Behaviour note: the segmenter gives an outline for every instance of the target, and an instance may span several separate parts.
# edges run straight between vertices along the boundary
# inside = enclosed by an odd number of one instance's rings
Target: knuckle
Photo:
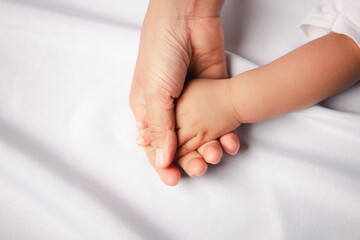
[[[178,149],[179,155],[179,157],[181,157],[192,151],[191,147],[187,144],[189,143],[185,143]]]
[[[146,105],[149,106],[149,110],[153,109],[154,108],[158,108],[164,111],[173,111],[174,109],[174,100],[165,88],[158,87],[155,89],[149,90],[148,86],[145,91],[145,95]]]
[[[161,127],[163,126],[151,124],[149,126],[149,132],[150,136],[153,141],[156,141],[160,139],[164,136],[164,129]]]
[[[151,81],[146,85],[145,90],[145,96],[148,98],[159,99],[163,100],[167,100],[172,99],[171,95],[168,89],[165,87],[160,83],[157,81]]]
[[[151,70],[148,74],[144,83],[144,87],[148,94],[161,94],[165,96],[169,96],[171,98],[175,98],[179,96],[183,87],[183,84],[185,80],[186,74],[183,74],[183,71],[180,71],[176,68],[172,69],[173,67],[167,64],[173,65],[168,63],[164,65],[154,65]],[[187,68],[184,68],[185,73]]]
[[[158,142],[159,141],[164,139],[165,137],[170,135],[172,131],[173,133],[174,131],[174,127],[172,126],[167,126],[159,124],[150,124],[149,122],[148,133],[152,141]]]

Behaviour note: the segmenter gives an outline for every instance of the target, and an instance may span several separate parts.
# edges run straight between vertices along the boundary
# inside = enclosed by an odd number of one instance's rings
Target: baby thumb
[[[149,130],[152,142],[152,147],[156,148],[156,168],[164,168],[168,167],[171,163],[174,157],[176,151],[177,145],[177,138],[175,132],[174,102],[174,101],[170,96],[165,98],[157,94],[146,98],[147,120],[148,120]]]

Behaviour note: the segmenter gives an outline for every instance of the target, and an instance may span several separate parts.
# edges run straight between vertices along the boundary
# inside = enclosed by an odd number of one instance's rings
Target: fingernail
[[[161,148],[157,148],[156,151],[156,168],[160,168],[163,167],[164,161],[164,150]]]
[[[236,148],[236,153],[233,155],[235,155],[239,152],[240,148],[240,144],[239,142],[237,149]]]
[[[201,176],[203,176],[206,172],[208,168],[208,165],[206,165],[206,168],[204,172]],[[200,176],[199,175],[199,177],[200,177]]]
[[[233,154],[231,155],[235,155],[239,152],[240,148],[240,144],[238,144],[236,152]]]
[[[143,122],[137,122],[136,124],[137,128],[144,129],[145,127],[145,123]]]
[[[141,146],[144,145],[145,140],[144,139],[144,138],[139,136],[136,140],[137,145]]]

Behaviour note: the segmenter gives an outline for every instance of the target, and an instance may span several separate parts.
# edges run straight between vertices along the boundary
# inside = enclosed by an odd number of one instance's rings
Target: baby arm
[[[176,116],[178,140],[179,145],[177,156],[183,156],[189,151],[195,149],[206,141],[215,139],[225,133],[235,129],[241,123],[253,123],[272,118],[310,106],[348,87],[360,79],[360,49],[352,39],[344,35],[331,33],[323,37],[310,42],[274,61],[262,67],[246,72],[227,80],[196,80],[186,88],[184,93],[180,98],[176,107]]]
[[[175,110],[176,124],[176,128],[179,146],[176,157],[182,156],[192,150],[189,149],[196,149],[204,143],[218,138],[224,134],[232,131],[237,128],[240,124],[235,115],[236,113],[235,109],[231,106],[231,102],[229,98],[230,90],[228,84],[230,79],[193,79],[185,86],[181,97],[177,100]]]

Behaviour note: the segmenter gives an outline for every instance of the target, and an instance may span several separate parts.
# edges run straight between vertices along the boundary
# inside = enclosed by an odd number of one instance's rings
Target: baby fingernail
[[[238,144],[236,151],[235,150],[234,154],[231,155],[235,155],[239,152],[240,148],[240,144]]]
[[[164,153],[163,149],[159,148],[157,148],[156,151],[156,168],[161,168],[163,166],[164,162]]]

